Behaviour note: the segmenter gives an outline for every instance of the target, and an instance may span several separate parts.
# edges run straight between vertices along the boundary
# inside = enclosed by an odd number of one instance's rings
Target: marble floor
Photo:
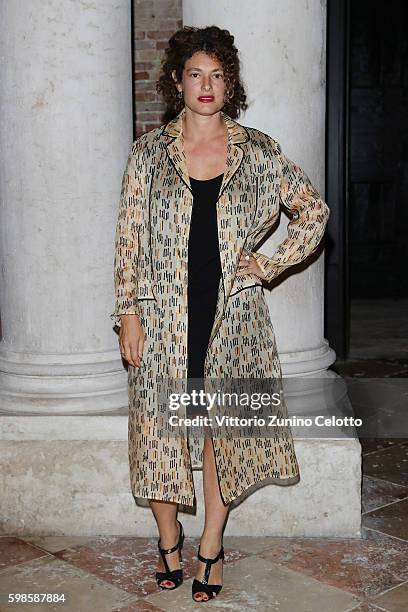
[[[226,555],[224,569],[225,585],[217,601],[194,605],[190,595],[198,540],[186,537],[183,549],[185,581],[181,588],[171,592],[158,591],[153,579],[157,557],[156,538],[110,537],[81,538],[75,537],[0,537],[0,611],[53,610],[61,609],[68,612],[118,612],[168,610],[217,609],[275,610],[280,612],[355,611],[404,611],[408,608],[408,440],[363,440],[363,539],[279,538],[223,537]],[[6,593],[17,593],[65,593],[65,604],[6,604]]]
[[[191,584],[194,572],[198,539],[186,537],[183,549],[184,584],[175,591],[163,592],[157,588],[154,580],[157,558],[157,539],[130,537],[22,537],[4,536],[0,538],[0,612],[34,610],[38,611],[63,610],[67,612],[112,612],[197,610],[201,609],[277,611],[282,612],[343,612],[352,610],[362,612],[401,612],[408,609],[408,438],[389,439],[361,439],[363,450],[363,537],[359,539],[281,538],[225,537],[224,587],[217,600],[195,605],[191,598]],[[333,368],[346,377],[407,377],[408,363],[403,360],[360,360],[336,363]],[[36,604],[8,603],[6,593],[45,593],[65,594],[65,602]]]

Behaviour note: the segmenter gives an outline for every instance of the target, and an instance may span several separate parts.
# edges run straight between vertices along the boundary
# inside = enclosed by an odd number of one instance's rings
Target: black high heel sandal
[[[182,584],[183,580],[183,568],[171,570],[169,568],[165,555],[174,552],[178,549],[179,551],[179,555],[180,563],[182,563],[181,551],[184,540],[184,535],[183,526],[177,518],[180,528],[178,541],[176,545],[170,548],[166,549],[160,547],[160,537],[158,543],[159,552],[161,554],[166,571],[164,572],[156,572],[156,578],[157,584],[161,589],[168,590],[173,590]],[[174,585],[170,587],[159,584],[166,580],[173,581]]]
[[[203,602],[208,601],[213,598],[219,594],[221,590],[223,585],[213,584],[209,584],[208,582],[211,569],[211,565],[217,562],[220,558],[224,560],[224,550],[222,545],[220,550],[216,557],[212,559],[210,558],[206,558],[200,555],[200,547],[199,547],[197,556],[199,560],[205,563],[205,568],[203,580],[202,582],[195,578],[194,579],[192,585],[192,597],[195,602]],[[195,593],[196,594],[200,592],[204,592],[208,596],[208,600],[203,599],[199,600],[194,598]],[[216,595],[213,595],[215,591]]]

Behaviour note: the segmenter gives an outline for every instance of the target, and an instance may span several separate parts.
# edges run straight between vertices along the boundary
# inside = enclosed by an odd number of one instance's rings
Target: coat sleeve
[[[115,310],[110,314],[110,318],[115,321],[115,326],[121,327],[120,314],[132,314],[139,315],[137,295],[138,273],[137,269],[139,245],[139,232],[141,213],[142,184],[140,175],[142,170],[139,165],[135,141],[128,156],[126,167],[123,175],[118,210],[115,239],[114,270]]]
[[[279,193],[280,203],[291,213],[292,217],[287,226],[287,236],[278,246],[274,254],[270,257],[260,252],[252,252],[268,282],[275,278],[287,268],[302,261],[316,250],[324,234],[330,212],[329,208],[312,184],[306,173],[297,165],[282,153],[280,145],[275,140],[275,148],[277,145],[277,157],[279,164],[280,188]]]

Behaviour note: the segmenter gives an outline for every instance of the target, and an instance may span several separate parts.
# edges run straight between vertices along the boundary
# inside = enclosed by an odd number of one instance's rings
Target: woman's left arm
[[[274,141],[277,146],[277,158],[279,162],[280,184],[279,196],[281,204],[293,215],[287,226],[288,235],[278,246],[273,256],[268,256],[259,252],[252,253],[267,282],[275,278],[287,268],[302,261],[316,250],[324,234],[330,212],[329,208],[311,182],[304,170],[283,154],[280,145]]]

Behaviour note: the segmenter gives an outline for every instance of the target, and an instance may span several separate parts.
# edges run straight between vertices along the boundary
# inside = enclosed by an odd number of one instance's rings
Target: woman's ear
[[[175,83],[177,83],[177,79],[176,72],[175,70],[172,70],[171,75]]]

